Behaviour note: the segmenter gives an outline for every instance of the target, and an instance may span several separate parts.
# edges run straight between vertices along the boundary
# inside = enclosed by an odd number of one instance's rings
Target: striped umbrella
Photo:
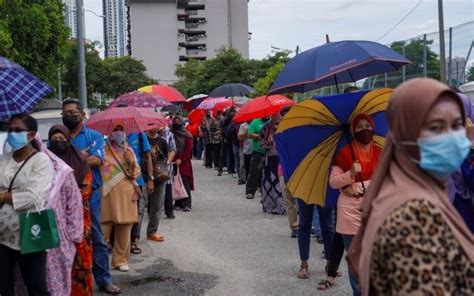
[[[0,56],[0,120],[8,120],[12,115],[25,112],[27,113],[31,112],[36,105],[46,96],[52,92],[52,89],[46,84],[17,64],[12,62],[5,58]]]
[[[217,111],[221,111],[225,109],[233,106],[233,102],[232,99],[227,99],[222,97],[220,98],[209,98],[204,100],[198,105],[196,109],[210,110]]]
[[[128,134],[142,132],[160,127],[165,127],[167,123],[166,119],[159,113],[154,112],[144,108],[128,107],[124,107],[120,108],[113,108],[93,114],[86,124],[90,128],[98,131],[107,136],[117,124],[123,125],[124,131]]]
[[[140,91],[149,93],[153,93],[165,99],[169,102],[174,103],[182,103],[187,102],[185,98],[179,91],[172,87],[167,85],[148,85],[150,86],[145,86],[137,90]]]

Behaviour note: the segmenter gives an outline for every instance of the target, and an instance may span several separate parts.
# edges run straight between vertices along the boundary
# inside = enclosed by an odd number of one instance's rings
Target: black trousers
[[[327,276],[330,277],[336,277],[337,272],[345,251],[344,242],[341,234],[336,231],[335,231],[331,246],[328,263],[327,270]],[[334,225],[338,224],[337,223],[337,210],[335,210],[335,218]]]
[[[172,192],[172,184],[166,184],[165,193],[165,200],[164,207],[165,215],[169,217],[174,215],[173,205]]]
[[[244,162],[245,176],[245,180],[249,179],[248,178],[248,177],[250,170],[251,154],[244,154]]]
[[[227,167],[229,170],[228,161],[227,163],[228,157],[228,145],[226,142],[222,142],[221,145],[220,156],[219,167],[219,171],[221,171],[222,172],[224,167]]]
[[[261,181],[262,171],[259,167],[262,157],[263,159],[264,153],[254,152],[251,157],[248,178],[247,176],[246,189],[246,194],[255,194],[258,189],[260,186]]]
[[[213,167],[217,168],[219,167],[220,157],[221,144],[207,144],[205,147],[205,154],[206,164],[205,162],[206,167]]]
[[[190,178],[188,176],[182,175],[181,176],[183,183],[183,184],[188,195],[188,198],[183,199],[175,201],[175,206],[182,208],[186,208],[187,207],[191,208],[192,207],[191,188]]]
[[[14,296],[14,275],[15,265],[18,263],[20,270],[22,276],[28,291],[28,295],[41,296],[46,295],[50,295],[47,288],[46,279],[46,252],[40,252],[29,254],[21,255],[20,252],[9,248],[3,245],[0,245],[0,296]]]

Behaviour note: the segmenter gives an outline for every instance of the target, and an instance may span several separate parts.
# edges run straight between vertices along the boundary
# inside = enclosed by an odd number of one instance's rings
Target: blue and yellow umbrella
[[[292,107],[280,123],[275,137],[276,145],[280,158],[286,182],[290,191],[295,198],[301,199],[307,203],[330,207],[336,204],[339,192],[329,187],[329,175],[333,161],[339,150],[347,144],[350,139],[350,123],[354,117],[360,114],[371,115],[375,123],[375,135],[374,140],[376,144],[382,146],[388,129],[385,114],[392,91],[391,89],[386,88],[365,92],[360,92],[306,100]]]

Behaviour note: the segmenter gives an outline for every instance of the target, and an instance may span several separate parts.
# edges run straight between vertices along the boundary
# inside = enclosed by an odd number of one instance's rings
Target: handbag
[[[26,254],[39,252],[58,247],[61,244],[54,211],[51,209],[46,209],[41,211],[35,212],[20,213],[19,217],[20,225],[20,254]],[[23,163],[15,174],[10,183],[8,190],[11,194],[13,184],[18,174],[25,165],[37,152],[37,151],[31,154]],[[40,208],[38,204],[35,207]]]
[[[125,175],[126,177],[133,186],[134,190],[134,194],[132,198],[132,201],[137,201],[141,198],[142,194],[142,193],[139,186],[134,182],[132,177],[128,176],[127,172],[126,171],[111,148],[110,148],[112,153],[111,153],[119,166]]]
[[[179,171],[179,167],[178,166],[177,173],[175,176],[174,181],[172,185],[172,198],[173,200],[177,200],[184,199],[189,197],[187,192],[185,188]]]
[[[170,179],[168,171],[168,165],[166,164],[166,160],[154,160],[153,163],[153,173],[156,181],[162,182],[166,182]],[[157,144],[155,147],[158,152],[163,159],[166,159],[166,157]]]

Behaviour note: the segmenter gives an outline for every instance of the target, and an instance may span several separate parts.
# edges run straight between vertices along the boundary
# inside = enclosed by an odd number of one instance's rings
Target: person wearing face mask
[[[93,273],[95,281],[100,290],[108,294],[121,294],[120,288],[113,284],[109,268],[109,263],[108,248],[104,241],[101,225],[101,187],[103,182],[101,173],[101,169],[104,159],[104,142],[103,137],[100,133],[85,126],[85,113],[79,101],[74,99],[63,100],[62,109],[62,119],[63,123],[70,131],[73,145],[87,160],[93,175],[93,184],[91,197],[89,201],[92,224],[91,233],[93,245]]]
[[[21,255],[20,250],[20,229],[19,214],[31,211],[40,211],[44,209],[46,198],[52,183],[54,173],[50,160],[46,154],[38,151],[38,147],[34,141],[38,128],[37,120],[26,114],[19,114],[11,117],[8,123],[8,132],[7,141],[13,151],[0,156],[0,263],[0,295],[14,295],[14,268],[18,264],[22,278],[30,295],[50,295],[46,281],[46,251]]]
[[[72,272],[71,295],[91,295],[93,292],[92,255],[91,220],[89,202],[92,191],[92,174],[87,161],[77,149],[72,144],[69,130],[64,125],[55,125],[49,130],[48,145],[48,149],[73,169],[73,175],[80,191],[82,199],[82,212],[80,207],[76,206],[70,206],[66,201],[59,204],[68,205],[68,216],[65,220],[76,221],[80,221],[77,215],[81,215],[83,219],[83,234],[80,241],[75,244],[75,256],[72,268]],[[68,194],[62,194],[59,198],[65,199]],[[73,228],[71,226],[67,233],[71,233]],[[50,257],[52,252],[48,252],[48,260]]]
[[[346,251],[349,249],[352,239],[356,235],[361,224],[362,214],[360,210],[366,189],[369,187],[371,178],[376,168],[381,151],[381,148],[374,143],[373,139],[375,126],[371,117],[365,114],[361,114],[354,117],[351,124],[352,130],[353,140],[348,144],[342,148],[336,157],[329,178],[329,183],[332,188],[340,190],[340,195],[337,203],[336,226],[336,236],[341,234],[343,245],[332,242],[331,253],[339,254],[343,254],[342,246]],[[327,289],[329,286],[333,285],[335,281],[335,277],[330,275],[330,270],[334,270],[333,265],[341,259],[337,259],[333,256],[329,258],[328,274],[328,278],[319,284]],[[349,275],[351,286],[353,291],[353,295],[360,295],[356,277],[349,270]]]
[[[205,164],[206,168],[213,168],[213,164],[216,169],[219,167],[220,155],[220,150],[222,138],[221,132],[219,128],[217,120],[212,116],[211,110],[206,110],[206,115],[201,124],[201,129],[203,137],[202,139],[204,147],[205,153]]]
[[[419,295],[431,292],[440,295],[472,295],[474,291],[474,238],[462,219],[449,200],[446,192],[447,180],[452,173],[457,170],[469,152],[470,142],[466,136],[465,124],[466,119],[459,96],[442,83],[428,78],[416,78],[401,84],[393,93],[387,113],[389,130],[376,172],[372,177],[371,184],[364,196],[362,224],[358,233],[352,242],[348,257],[350,266],[358,275],[362,295]]]
[[[449,179],[448,184],[448,194],[449,198],[462,217],[469,229],[474,233],[474,152],[471,145],[471,151],[469,155],[462,164],[460,169],[454,172]],[[466,129],[468,137],[472,142],[474,139],[473,134],[474,110],[470,98],[464,94],[458,93],[463,102],[464,110],[466,114]]]
[[[176,166],[175,173],[179,170],[185,188],[188,194],[188,198],[177,200],[174,206],[175,209],[181,209],[186,212],[191,211],[192,204],[191,191],[194,190],[194,179],[191,158],[193,144],[192,135],[185,128],[183,119],[178,116],[174,117],[171,132],[173,133],[176,145],[176,154],[174,158],[174,162]]]
[[[105,148],[105,158],[102,170],[102,174],[104,181],[102,192],[103,195],[101,211],[102,219],[101,223],[105,241],[109,242],[112,230],[114,231],[114,241],[111,262],[112,267],[124,272],[129,271],[128,259],[130,254],[131,242],[130,236],[133,224],[137,222],[138,212],[137,202],[139,198],[139,194],[140,190],[136,181],[141,172],[136,160],[134,152],[128,145],[127,140],[127,136],[121,124],[117,124],[109,135],[109,141]]]

